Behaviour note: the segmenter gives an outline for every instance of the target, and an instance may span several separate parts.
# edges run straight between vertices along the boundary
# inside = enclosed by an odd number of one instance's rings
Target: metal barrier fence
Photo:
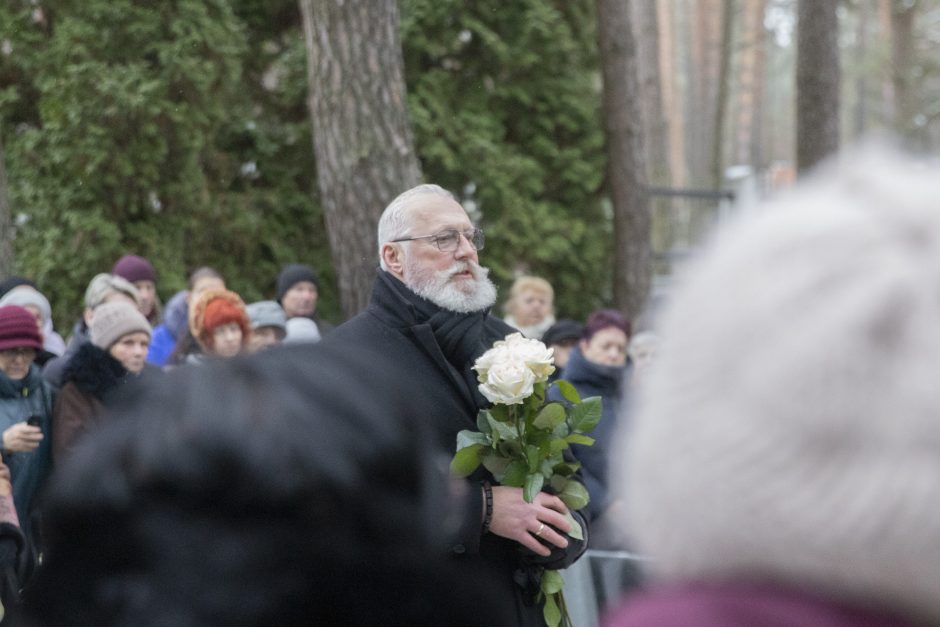
[[[619,603],[628,591],[639,585],[641,576],[641,564],[648,559],[626,551],[607,551],[590,549],[577,562],[562,572],[565,582],[565,599],[574,627],[597,627],[604,612]]]
[[[717,223],[728,214],[735,199],[735,193],[729,190],[707,190],[660,188],[647,188],[651,214],[651,246],[654,282],[663,280],[673,274],[676,264],[681,263]]]

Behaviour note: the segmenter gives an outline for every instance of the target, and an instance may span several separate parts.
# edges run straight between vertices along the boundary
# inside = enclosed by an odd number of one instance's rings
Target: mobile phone
[[[26,423],[30,426],[41,427],[42,423],[42,418],[38,415],[32,415],[27,419]]]

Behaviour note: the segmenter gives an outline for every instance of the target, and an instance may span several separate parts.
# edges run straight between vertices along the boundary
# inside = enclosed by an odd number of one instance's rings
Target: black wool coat
[[[516,330],[484,311],[469,315],[480,317],[472,332],[479,333],[479,344],[468,361],[457,368],[447,358],[427,319],[427,310],[442,311],[415,294],[387,272],[379,271],[368,308],[334,330],[323,342],[354,346],[393,356],[415,384],[401,393],[406,395],[421,394],[434,413],[432,420],[440,446],[451,455],[455,451],[457,433],[464,429],[476,430],[476,417],[479,410],[487,406],[486,399],[472,385],[476,375],[470,370],[476,359],[495,342]],[[586,548],[587,544],[571,539],[566,550],[556,549],[550,558],[525,557],[527,550],[516,542],[488,533],[483,535],[481,516],[483,506],[480,481],[494,479],[482,466],[467,480],[469,488],[451,550],[454,559],[480,560],[504,581],[505,596],[497,601],[514,608],[520,626],[542,626],[542,607],[533,598],[538,575],[542,567],[563,568],[574,562]],[[573,513],[587,533],[587,523],[578,511]]]

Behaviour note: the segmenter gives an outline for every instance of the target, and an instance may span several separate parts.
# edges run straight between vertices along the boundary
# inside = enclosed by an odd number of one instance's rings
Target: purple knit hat
[[[146,259],[140,256],[134,255],[123,255],[114,265],[110,274],[118,275],[132,283],[139,281],[147,281],[156,282],[156,273],[151,263]]]
[[[24,347],[32,348],[39,350],[43,348],[42,338],[38,330],[36,317],[25,308],[17,305],[0,306],[0,350]]]

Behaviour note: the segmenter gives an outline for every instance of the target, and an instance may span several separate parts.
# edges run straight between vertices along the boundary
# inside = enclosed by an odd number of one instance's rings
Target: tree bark
[[[399,11],[397,2],[374,2],[370,0],[300,0],[308,62],[308,102],[312,121],[318,185],[344,314],[351,317],[367,305],[378,260],[376,237],[377,223],[383,209],[397,194],[421,182],[421,173],[407,111],[403,61],[399,35]]]
[[[643,144],[646,149],[645,160],[648,167],[647,176],[652,185],[670,187],[670,173],[667,143],[669,137],[667,121],[664,115],[664,104],[660,60],[658,3],[650,0],[630,0],[634,28],[633,33],[637,46],[638,81],[642,106],[643,126]]]
[[[764,165],[760,151],[759,130],[764,92],[765,76],[764,72],[767,40],[763,23],[765,8],[764,0],[748,0],[743,6],[740,68],[737,73],[741,81],[738,92],[735,159],[737,163],[749,164],[756,170]]]
[[[676,27],[674,0],[658,0],[660,22],[660,72],[662,89],[663,109],[667,116],[670,184],[676,187],[683,187],[685,183],[685,153],[684,132],[685,118],[681,104],[677,82],[679,67],[676,40]]]
[[[608,162],[607,177],[614,212],[614,305],[632,318],[639,315],[648,295],[651,272],[650,245],[650,214],[644,188],[643,146],[639,125],[641,107],[637,86],[636,45],[632,34],[628,6],[624,0],[596,0],[598,37],[603,83],[603,111]]]
[[[719,64],[716,99],[715,114],[713,122],[712,151],[710,165],[710,177],[713,188],[717,190],[723,188],[724,171],[725,120],[731,89],[731,66],[734,47],[734,23],[735,19],[734,0],[723,0],[721,7],[721,26]]]
[[[891,10],[891,61],[894,104],[894,130],[909,142],[916,139],[915,117],[917,113],[917,98],[915,80],[913,73],[915,63],[914,42],[914,22],[918,7],[917,0],[909,1],[893,0]]]
[[[718,55],[720,48],[721,12],[719,0],[699,0],[686,3],[685,29],[689,38],[687,109],[687,137],[686,146],[689,151],[691,184],[703,186],[709,184],[712,171],[711,162],[713,150],[715,110],[719,69]]]
[[[838,149],[840,128],[839,116],[840,102],[840,68],[838,38],[837,0],[798,0],[797,47],[797,167],[799,172],[805,172]]]
[[[9,276],[13,274],[15,266],[14,241],[15,237],[9,193],[5,167],[5,157],[2,138],[0,136],[0,278]]]

